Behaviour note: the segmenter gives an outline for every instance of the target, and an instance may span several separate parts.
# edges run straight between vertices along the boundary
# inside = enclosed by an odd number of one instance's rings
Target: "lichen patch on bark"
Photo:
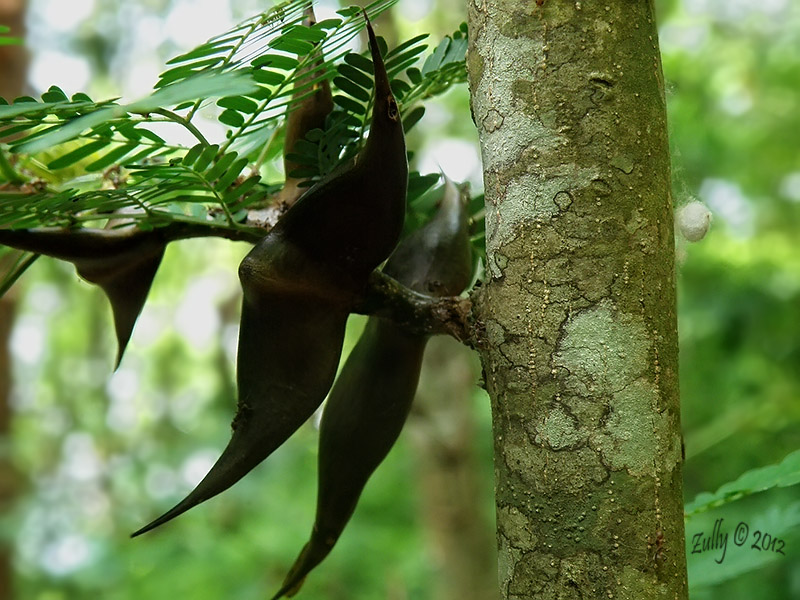
[[[568,385],[581,394],[612,395],[627,386],[631,381],[643,375],[649,367],[649,356],[651,344],[642,315],[619,312],[610,299],[605,299],[590,308],[573,315],[563,329],[563,335],[554,358],[555,367],[564,367],[569,372]]]

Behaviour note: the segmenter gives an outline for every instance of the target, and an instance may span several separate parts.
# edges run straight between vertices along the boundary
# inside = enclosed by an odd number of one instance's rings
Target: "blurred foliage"
[[[109,311],[100,291],[76,281],[72,267],[47,259],[37,260],[19,286],[23,297],[15,328],[15,416],[12,455],[29,480],[26,499],[0,521],[2,535],[16,540],[19,597],[40,600],[166,598],[261,598],[274,591],[307,534],[314,515],[315,431],[310,423],[254,473],[225,494],[146,538],[130,541],[126,534],[185,495],[224,446],[235,401],[231,386],[239,302],[235,270],[246,246],[204,239],[171,246],[119,372],[111,375],[114,347]],[[779,463],[800,445],[800,245],[796,243],[800,212],[800,109],[800,4],[787,0],[754,3],[743,0],[662,0],[658,5],[673,158],[673,190],[676,207],[698,197],[715,213],[710,235],[695,245],[678,240],[679,310],[683,420],[687,460],[684,473],[686,502],[759,468]],[[436,567],[419,525],[412,459],[402,439],[368,486],[355,516],[332,555],[304,587],[302,599],[428,599]],[[751,598],[791,599],[800,597],[800,522],[796,487],[769,489],[686,518],[691,597],[703,600]],[[463,85],[432,102],[408,140],[419,156],[444,139],[476,141]],[[728,543],[726,558],[718,565],[719,552],[691,554],[693,535],[712,532],[718,518],[731,539],[739,522],[785,540],[785,555]],[[415,22],[409,3],[399,2],[390,22],[403,40],[426,31],[438,40],[466,18],[464,3],[440,2]],[[113,48],[108,4],[97,8],[106,44],[77,44],[97,51],[90,60],[108,75],[122,59]],[[478,389],[473,400],[480,424],[478,443],[485,466],[486,490],[491,490],[491,433],[486,399]],[[152,0],[136,9],[152,18],[169,3]],[[187,49],[164,43],[166,54]],[[122,41],[131,35],[117,23]],[[78,38],[96,29],[85,25]]]
[[[19,38],[17,38],[7,35],[10,31],[10,28],[4,25],[0,25],[0,46],[5,45],[20,45],[23,41]]]
[[[112,214],[122,211],[145,230],[178,221],[236,231],[247,229],[248,208],[263,206],[285,178],[266,186],[261,180],[265,161],[278,162],[289,120],[285,115],[302,108],[302,102],[322,81],[331,84],[334,106],[321,129],[312,129],[294,143],[288,158],[297,165],[288,175],[307,179],[308,186],[354,158],[365,141],[373,103],[372,62],[366,55],[347,50],[349,43],[365,22],[359,7],[347,7],[311,24],[305,12],[307,0],[288,0],[239,23],[166,62],[168,69],[160,74],[153,93],[134,102],[96,101],[84,92],[69,95],[53,84],[38,99],[28,96],[0,100],[0,146],[0,227],[26,228],[49,226],[68,227],[87,222],[104,225]],[[453,85],[465,82],[466,23],[427,52],[427,32],[390,47],[378,36],[392,90],[404,114],[403,125],[407,132],[425,115],[424,100],[443,94]],[[436,183],[440,175],[409,172],[408,199],[410,203]],[[194,138],[191,145],[170,143],[155,130],[167,124],[177,125]],[[372,11],[373,19],[396,0],[377,0],[364,7],[363,16]],[[204,135],[197,124],[221,128],[215,139]],[[0,283],[0,291],[8,287],[7,281],[18,277],[18,269]],[[213,122],[199,124],[201,111]]]
[[[800,81],[800,5],[790,1],[755,3],[712,0],[662,2],[660,37],[666,81],[673,164],[673,189],[676,206],[697,198],[707,204],[715,217],[709,235],[700,243],[689,245],[679,239],[679,315],[682,415],[687,460],[684,471],[684,497],[688,502],[701,492],[712,492],[752,470],[779,463],[800,445],[800,246],[796,243],[800,222],[800,158],[795,131],[800,131],[797,91]],[[800,533],[796,487],[771,490],[686,518],[689,578],[693,599],[764,598],[786,599],[800,597]],[[699,533],[710,534],[717,518],[730,538],[726,558],[718,565],[719,552],[692,554],[692,537]],[[785,555],[752,548],[754,531],[760,530],[785,540]],[[733,543],[734,530],[740,521],[749,526],[751,541],[740,547]]]

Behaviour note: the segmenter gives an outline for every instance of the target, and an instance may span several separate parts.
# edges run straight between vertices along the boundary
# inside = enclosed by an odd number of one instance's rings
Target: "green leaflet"
[[[216,192],[225,192],[229,186],[231,186],[240,175],[248,162],[247,158],[243,157],[233,161],[226,171],[218,176],[218,180],[214,188]],[[235,156],[235,152],[231,154]]]
[[[104,148],[109,144],[109,140],[103,140],[99,141],[91,142],[71,151],[52,161],[47,165],[51,170],[59,169],[67,167],[96,152]]]
[[[406,133],[411,130],[418,121],[424,116],[425,110],[424,105],[416,107],[405,115],[403,121],[404,130]]]
[[[342,77],[348,79],[354,84],[366,90],[370,90],[372,86],[372,82],[369,76],[364,72],[356,68],[345,62],[338,64],[337,70]]]
[[[86,166],[86,170],[89,172],[99,171],[119,162],[127,155],[138,147],[138,143],[130,142],[119,146],[111,150],[101,157]]]
[[[697,514],[739,499],[745,496],[761,492],[776,487],[787,487],[800,484],[800,449],[787,455],[781,463],[758,468],[745,472],[734,481],[726,483],[714,493],[702,492],[691,502],[685,505],[684,511],[687,518]]]
[[[194,162],[193,166],[196,171],[201,172],[205,171],[216,155],[219,150],[219,146],[213,143],[212,145],[205,147]]]

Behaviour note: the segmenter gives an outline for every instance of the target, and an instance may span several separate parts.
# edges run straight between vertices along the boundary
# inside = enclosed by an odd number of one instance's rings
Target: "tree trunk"
[[[476,379],[472,352],[451,338],[437,335],[428,342],[418,391],[407,428],[416,455],[423,506],[425,529],[434,551],[433,557],[437,567],[436,588],[431,598],[438,600],[495,600],[499,598],[495,568],[497,555],[491,544],[492,527],[484,509],[488,490],[482,487],[476,454],[474,412],[471,400]]]
[[[24,46],[11,45],[9,46],[0,46],[0,96],[10,101],[22,94],[25,87],[27,72],[28,56]],[[22,37],[24,32],[25,0],[0,0],[0,25],[4,25],[9,27],[13,36]]]
[[[10,461],[7,450],[10,445],[11,410],[10,405],[11,373],[11,363],[9,353],[9,343],[16,303],[9,293],[0,298],[0,446],[6,450],[0,457],[0,514],[8,514],[20,491],[21,483],[19,474]],[[12,584],[12,549],[9,539],[1,539],[0,544],[0,599],[7,600],[13,599]],[[2,271],[3,261],[0,257],[0,274]]]
[[[5,449],[0,458],[0,515],[9,512],[20,493],[23,481],[17,470],[11,462],[8,453],[12,414],[10,404],[11,376],[11,363],[9,351],[9,343],[14,318],[16,303],[13,289],[0,298],[0,448]],[[9,100],[21,96],[25,87],[28,59],[26,51],[20,46],[0,46],[0,96]],[[0,24],[10,27],[12,35],[22,37],[24,30],[25,0],[0,0]],[[13,596],[12,546],[8,539],[1,539],[0,544],[0,599],[10,600]],[[15,252],[0,258],[0,275],[5,264],[13,264],[13,259],[18,256]]]
[[[687,598],[681,482],[681,445],[678,390],[673,227],[663,81],[652,1],[563,2],[552,0],[473,0],[470,4],[470,43],[468,59],[473,115],[481,137],[486,195],[487,281],[474,300],[486,342],[481,355],[493,409],[500,586],[506,599],[589,598]]]

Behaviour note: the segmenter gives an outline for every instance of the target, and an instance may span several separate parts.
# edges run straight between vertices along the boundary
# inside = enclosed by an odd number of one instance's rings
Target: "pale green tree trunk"
[[[473,117],[480,132],[486,192],[487,283],[476,295],[476,314],[484,329],[483,367],[493,407],[500,586],[504,599],[594,598],[687,598],[681,482],[681,443],[678,389],[673,226],[664,91],[652,2],[647,0],[572,1],[470,0],[470,44],[468,57]]]

